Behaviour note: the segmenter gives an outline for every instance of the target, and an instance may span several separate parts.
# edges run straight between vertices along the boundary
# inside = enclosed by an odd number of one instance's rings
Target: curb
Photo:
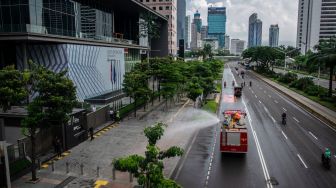
[[[303,103],[299,100],[293,97],[289,94],[280,89],[274,85],[273,85],[266,81],[264,80],[267,80],[273,83],[278,84],[273,81],[257,73],[251,71],[257,78],[264,82],[268,85],[273,88],[279,92],[283,94],[292,100],[301,107],[315,116],[324,122],[330,125],[331,127],[336,128],[336,122],[333,121],[318,112],[313,109],[315,108],[310,107],[310,106]],[[303,96],[299,94],[301,96],[306,98],[307,97]],[[309,101],[310,99],[307,98]]]

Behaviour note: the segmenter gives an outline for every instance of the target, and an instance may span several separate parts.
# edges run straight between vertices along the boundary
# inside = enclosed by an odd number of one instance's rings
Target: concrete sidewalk
[[[117,180],[113,180],[112,173],[112,161],[117,158],[136,153],[143,155],[146,147],[147,141],[143,133],[144,127],[151,125],[158,121],[174,123],[174,120],[181,111],[181,107],[189,101],[184,100],[168,109],[164,109],[164,101],[155,101],[154,105],[149,104],[145,112],[143,109],[137,111],[137,118],[134,118],[132,113],[118,124],[110,125],[106,127],[102,127],[103,130],[99,131],[95,134],[95,139],[91,141],[86,141],[71,149],[69,154],[58,160],[53,161],[54,167],[54,172],[51,164],[38,171],[38,176],[41,180],[36,184],[27,183],[31,175],[28,174],[12,183],[12,187],[24,188],[27,187],[39,187],[43,188],[60,187],[95,187],[101,185],[104,187],[133,187],[136,183],[135,179],[130,184],[130,178],[128,173],[117,172],[116,176]],[[164,149],[171,145],[177,145],[183,147],[186,145],[188,136],[183,135],[178,138],[173,133],[174,139],[167,137],[162,138],[162,142],[159,146]],[[170,173],[175,167],[179,158],[173,158],[165,161],[165,173],[168,177]],[[80,170],[83,165],[83,172]],[[192,134],[192,132],[187,134]]]
[[[252,71],[250,72],[259,78],[275,89],[293,100],[299,105],[314,115],[322,120],[335,128],[336,128],[336,112],[325,107],[316,102],[309,99],[285,87],[272,81],[267,78],[256,73]]]

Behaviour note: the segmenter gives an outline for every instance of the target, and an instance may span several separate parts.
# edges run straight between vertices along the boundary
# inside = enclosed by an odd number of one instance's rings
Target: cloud
[[[188,8],[187,15],[193,15],[198,10],[201,14],[203,25],[207,25],[207,7],[212,5],[213,6],[225,6],[227,9],[227,34],[232,38],[237,38],[247,40],[248,30],[248,22],[249,16],[253,13],[258,13],[258,18],[262,20],[263,24],[263,40],[265,44],[268,40],[269,30],[269,26],[272,24],[278,24],[280,29],[280,41],[287,44],[295,45],[296,38],[298,6],[298,0],[187,0]]]

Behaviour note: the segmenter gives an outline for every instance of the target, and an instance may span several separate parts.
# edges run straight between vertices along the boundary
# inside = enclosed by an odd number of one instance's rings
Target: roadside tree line
[[[309,73],[317,72],[320,66],[322,72],[327,73],[329,81],[328,97],[332,98],[332,85],[333,75],[335,75],[336,57],[336,37],[332,37],[329,39],[320,41],[319,44],[314,47],[315,52],[309,51],[304,55],[301,55],[298,50],[295,50],[295,48],[291,47],[284,48],[283,46],[278,48],[274,48],[265,46],[255,47],[249,48],[244,51],[242,55],[244,58],[248,58],[252,62],[256,62],[257,66],[257,71],[264,74],[269,75],[277,75],[273,70],[273,66],[279,66],[285,62],[281,61],[285,59],[284,53],[278,52],[281,51],[287,52],[289,56],[295,59],[294,66],[299,67],[303,70]]]
[[[22,133],[31,140],[31,166],[32,176],[31,181],[37,181],[36,168],[36,153],[35,149],[36,145],[36,137],[39,130],[47,128],[51,126],[60,126],[68,122],[69,118],[68,114],[70,114],[77,103],[76,98],[76,92],[75,87],[72,81],[66,77],[67,71],[55,73],[43,67],[30,62],[29,63],[29,69],[22,71],[16,70],[14,66],[9,66],[0,70],[0,107],[3,112],[7,112],[13,106],[24,106],[27,110],[27,115],[21,123],[22,125]]]
[[[147,61],[143,61],[135,66],[132,71],[125,74],[123,85],[123,91],[130,97],[134,99],[134,103],[136,104],[140,101],[144,103],[145,105],[157,98],[165,100],[166,106],[167,107],[169,102],[179,101],[184,96],[186,96],[195,102],[197,98],[203,94],[204,99],[215,90],[214,81],[218,79],[222,69],[223,64],[224,63],[218,60],[194,61],[185,62],[181,60],[174,60],[170,58],[152,58]],[[134,114],[136,117],[136,107],[134,110]],[[153,80],[151,84],[150,79]]]

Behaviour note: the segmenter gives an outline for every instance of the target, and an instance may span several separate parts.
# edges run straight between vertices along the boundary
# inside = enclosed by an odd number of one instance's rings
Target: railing
[[[107,42],[123,44],[131,44],[138,45],[138,42],[136,41],[125,39],[122,37],[117,37],[119,38],[114,37],[104,36],[87,33],[72,31],[74,30],[67,30],[42,26],[30,24],[12,24],[8,25],[4,25],[0,26],[0,33],[4,33],[5,32],[7,33],[14,32],[35,33],[49,35],[47,34],[56,35],[84,39],[88,39]],[[119,35],[114,35],[117,36],[121,36],[120,32]]]

